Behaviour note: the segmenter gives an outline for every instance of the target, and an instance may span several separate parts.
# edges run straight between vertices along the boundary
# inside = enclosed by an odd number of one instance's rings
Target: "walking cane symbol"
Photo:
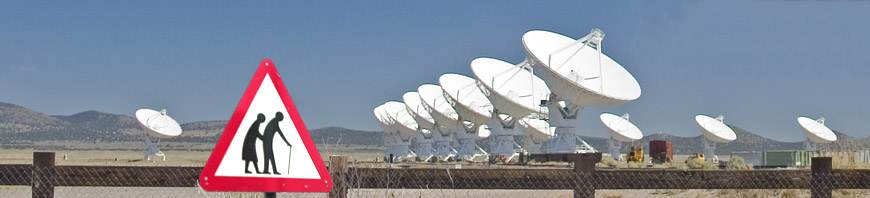
[[[290,167],[291,161],[292,149],[292,145],[287,145],[291,148],[288,149],[288,161],[287,170],[287,174],[290,174]]]

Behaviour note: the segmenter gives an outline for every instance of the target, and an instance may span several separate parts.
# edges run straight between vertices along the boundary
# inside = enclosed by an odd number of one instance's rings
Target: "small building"
[[[800,167],[809,166],[812,157],[816,151],[790,150],[770,150],[764,151],[763,158],[764,164],[762,165],[769,166],[796,167]]]
[[[673,145],[671,142],[662,140],[653,140],[648,143],[650,144],[649,151],[650,151],[649,155],[652,159],[652,163],[658,164],[670,162],[673,160]]]
[[[844,151],[815,151],[793,150],[770,150],[764,152],[763,159],[765,166],[801,167],[807,167],[811,165],[811,159],[814,157],[826,157],[842,158],[833,163],[847,163],[840,165],[859,164],[865,164],[870,163],[870,150]]]

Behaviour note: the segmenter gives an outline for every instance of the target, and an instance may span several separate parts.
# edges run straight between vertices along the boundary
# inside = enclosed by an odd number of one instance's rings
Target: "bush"
[[[687,164],[688,167],[692,169],[703,169],[714,170],[718,169],[718,166],[714,165],[712,162],[699,159],[695,158],[697,159],[691,159]]]
[[[628,164],[628,168],[645,168],[646,165],[642,162],[629,162]]]
[[[729,162],[727,164],[726,169],[733,170],[750,170],[754,169],[752,164],[746,164],[744,159],[740,157],[735,156],[730,158]]]
[[[621,165],[622,163],[610,157],[602,157],[602,160],[598,163],[596,163],[596,167],[609,167]]]

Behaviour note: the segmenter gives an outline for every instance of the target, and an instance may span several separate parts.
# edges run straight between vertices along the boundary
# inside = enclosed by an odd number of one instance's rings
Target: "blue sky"
[[[469,62],[479,56],[493,57],[516,63],[525,58],[520,36],[528,30],[543,29],[581,38],[593,28],[605,30],[604,52],[625,66],[638,80],[643,91],[640,99],[615,108],[588,107],[583,110],[581,133],[596,136],[607,135],[596,116],[602,112],[630,113],[633,122],[647,134],[661,132],[682,136],[695,136],[701,134],[693,120],[694,114],[725,115],[725,122],[777,140],[801,141],[805,138],[795,120],[797,116],[826,117],[829,127],[853,136],[870,137],[870,87],[870,55],[870,2],[741,1],[724,3],[704,1],[668,2],[632,1],[609,2],[589,1],[494,2],[379,2],[357,1],[325,2],[213,2],[208,4],[168,1],[150,2],[0,2],[0,101],[17,104],[48,114],[68,115],[88,110],[130,115],[138,108],[166,108],[178,121],[228,120],[261,59],[270,57],[275,63],[308,128],[335,126],[366,130],[380,130],[370,110],[388,100],[401,100],[402,94],[424,83],[435,83],[444,72],[471,75]]]

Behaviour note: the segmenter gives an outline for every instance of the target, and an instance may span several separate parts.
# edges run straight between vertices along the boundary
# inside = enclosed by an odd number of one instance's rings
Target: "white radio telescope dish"
[[[603,113],[599,116],[602,123],[603,123],[610,133],[610,139],[608,140],[608,144],[611,156],[612,157],[621,159],[620,150],[622,146],[622,142],[631,142],[642,139],[643,135],[638,127],[629,121],[629,114],[627,114],[620,116],[610,113]]]
[[[373,112],[377,120],[379,125],[382,129],[384,131],[385,135],[391,133],[392,133],[392,121],[387,115],[385,110],[384,109],[384,105],[382,104],[373,109]]]
[[[611,113],[602,113],[600,116],[600,120],[610,132],[612,139],[624,142],[629,142],[639,140],[644,137],[641,130],[635,125],[629,121],[629,117],[628,114],[621,116],[616,115]]]
[[[467,121],[476,124],[485,123],[491,116],[493,109],[492,105],[485,95],[480,90],[477,86],[477,81],[470,77],[458,74],[444,74],[439,79],[439,83],[443,89],[444,95],[447,100],[453,107],[463,121]]]
[[[420,128],[431,130],[435,130],[435,120],[427,110],[426,110],[418,92],[406,92],[403,96],[403,100],[409,111],[417,122]]]
[[[384,153],[384,159],[390,158],[388,154],[395,153],[396,144],[393,132],[393,121],[389,117],[384,109],[384,104],[378,106],[373,109],[373,113],[379,125],[382,129],[384,133],[383,137],[386,149]]]
[[[703,143],[705,146],[705,155],[708,159],[712,159],[714,162],[718,162],[718,158],[715,154],[715,147],[716,143],[725,143],[730,142],[736,140],[736,133],[729,127],[724,123],[724,116],[719,116],[715,118],[705,115],[697,115],[695,118],[696,122],[700,128],[704,135]]]
[[[403,100],[409,112],[417,123],[419,132],[415,138],[417,146],[415,152],[419,156],[423,156],[424,161],[428,161],[434,154],[432,145],[434,141],[432,134],[432,130],[437,130],[435,124],[434,118],[428,113],[423,105],[418,92],[411,91],[403,94]]]
[[[542,100],[547,100],[551,92],[543,80],[533,74],[532,72],[520,67],[501,60],[490,58],[476,58],[471,63],[471,69],[477,79],[479,80],[480,88],[500,113],[504,113],[516,118],[522,118],[531,114],[539,114],[546,115],[548,112],[546,108],[540,106]]]
[[[181,134],[182,130],[179,124],[172,118],[166,114],[166,110],[157,111],[149,109],[140,109],[135,112],[137,119],[142,127],[151,135],[156,137],[165,138],[173,137],[177,136]]]
[[[801,116],[797,118],[799,124],[805,133],[808,141],[805,144],[808,150],[815,150],[815,144],[822,143],[830,143],[836,141],[837,137],[835,133],[829,128],[824,124],[825,118],[823,117],[817,120],[812,119],[808,117]]]
[[[711,117],[706,115],[697,115],[695,118],[696,122],[700,128],[704,133],[705,137],[711,141],[724,143],[736,140],[736,133],[729,127],[724,123],[724,116],[720,116],[716,118]]]
[[[528,54],[527,59],[533,59],[529,62],[542,70],[541,76],[546,82],[552,92],[561,98],[575,105],[584,106],[615,106],[637,99],[641,94],[640,86],[634,77],[622,66],[614,60],[601,52],[601,42],[604,36],[603,30],[593,29],[591,33],[585,37],[577,40],[560,34],[541,30],[529,31],[523,35],[523,42]]]
[[[440,132],[447,134],[452,133],[456,126],[459,118],[457,113],[444,97],[442,88],[440,86],[431,84],[424,84],[417,88],[425,108],[430,114],[438,125],[446,129]]]
[[[395,131],[399,136],[402,140],[407,141],[416,135],[418,126],[417,122],[413,118],[411,114],[408,111],[404,103],[395,101],[389,101],[384,104],[384,109],[388,115],[394,122]]]
[[[394,141],[396,143],[394,149],[390,149],[396,158],[409,158],[416,157],[408,150],[411,143],[411,139],[418,134],[418,125],[411,115],[408,111],[404,103],[395,101],[388,101],[382,106],[387,115],[392,121],[392,130],[395,131],[391,134],[395,136]]]
[[[154,155],[162,157],[165,162],[166,157],[164,153],[159,150],[160,138],[168,138],[177,136],[181,134],[182,130],[180,126],[174,119],[167,115],[166,109],[159,111],[148,109],[140,109],[135,112],[135,116],[141,127],[146,131],[147,135],[145,138],[145,143],[144,160],[150,160],[150,156]]]
[[[474,158],[479,158],[484,157],[488,154],[477,154],[483,149],[479,149],[475,141],[477,139],[480,126],[490,119],[493,111],[492,105],[485,95],[483,94],[477,86],[477,81],[470,77],[457,74],[444,74],[438,79],[444,94],[444,98],[451,104],[458,115],[459,121],[458,129],[464,129],[464,131],[457,131],[456,137],[459,142],[458,156],[467,160],[473,161]]]
[[[444,97],[442,88],[440,86],[432,84],[424,84],[418,87],[418,93],[422,102],[421,103],[425,110],[431,115],[435,122],[435,127],[438,129],[433,131],[433,137],[435,144],[435,155],[442,159],[448,159],[454,156],[451,152],[453,149],[450,145],[453,140],[453,132],[458,124],[458,115],[451,105],[447,101]]]
[[[527,64],[514,65],[504,61],[492,58],[476,58],[471,63],[471,68],[478,81],[478,87],[492,103],[495,109],[494,114],[488,124],[492,129],[495,138],[491,138],[492,147],[490,152],[501,155],[507,155],[506,159],[512,159],[517,154],[514,145],[518,145],[515,140],[514,135],[522,135],[524,131],[534,131],[532,130],[522,130],[516,126],[519,119],[529,116],[537,118],[546,118],[549,109],[540,106],[542,100],[547,100],[550,92],[543,80],[533,74]],[[525,149],[539,152],[540,148],[530,149]]]
[[[547,121],[538,119],[530,118],[526,117],[518,121],[524,133],[524,143],[523,147],[530,153],[540,153],[543,151],[541,149],[544,142],[552,140],[555,134],[556,128],[550,125]]]
[[[543,79],[552,93],[547,103],[550,115],[549,119],[550,123],[557,127],[556,138],[550,145],[552,152],[595,152],[595,150],[579,137],[579,124],[580,110],[587,106],[616,106],[637,99],[641,94],[640,86],[634,77],[621,65],[602,52],[603,31],[594,28],[588,35],[578,39],[547,31],[539,30],[530,31],[524,34],[522,40],[527,53],[525,63],[534,68],[534,73]],[[578,149],[577,140],[583,144]]]

